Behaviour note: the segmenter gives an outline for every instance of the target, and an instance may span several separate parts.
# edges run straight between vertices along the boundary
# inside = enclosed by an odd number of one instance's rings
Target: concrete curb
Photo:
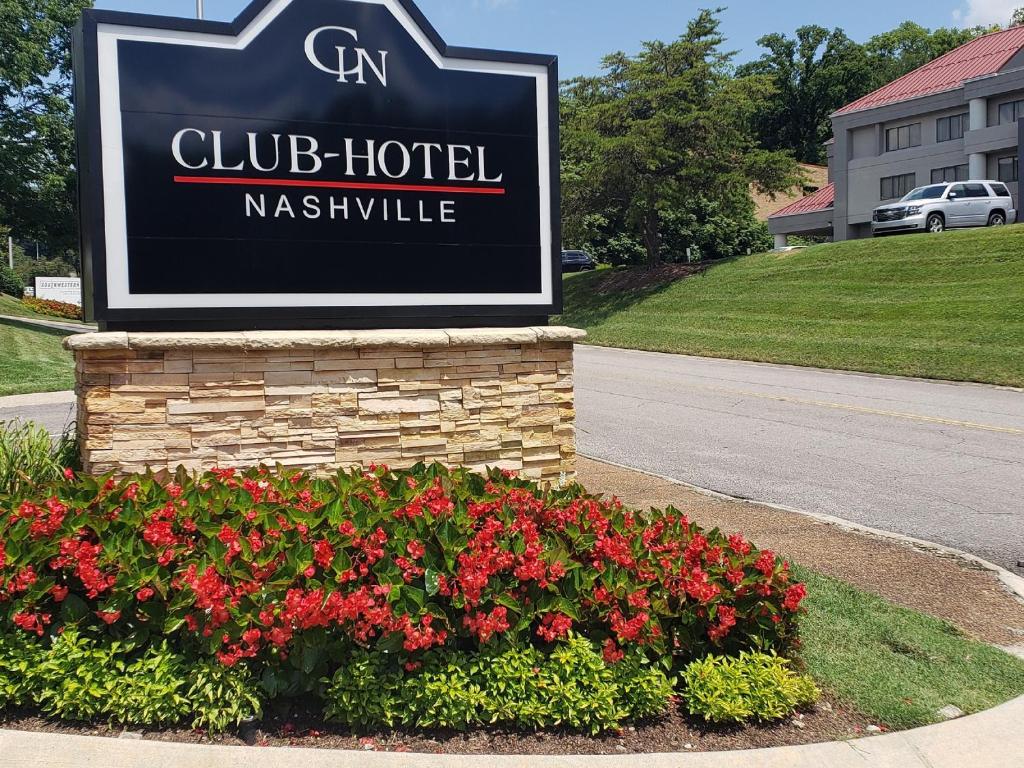
[[[596,756],[541,756],[439,755],[297,748],[234,747],[0,730],[0,768],[46,765],[55,768],[90,768],[98,764],[125,768],[276,768],[287,763],[311,768],[596,768],[852,768],[1004,768],[1024,753],[1024,730],[1018,727],[1024,716],[1024,696],[994,709],[976,715],[914,730],[848,741],[744,751]]]
[[[595,349],[607,349],[651,355],[660,355],[697,360],[702,360],[733,363],[757,367],[767,367],[798,371],[851,375],[867,378],[909,382],[940,384],[961,387],[978,387],[1024,393],[1024,388],[1007,385],[990,384],[988,383],[907,376],[867,372],[855,370],[836,369],[761,361],[754,361],[735,358],[721,358],[637,349],[587,343],[577,343],[576,346],[587,347]]]
[[[24,394],[0,397],[0,409],[27,407],[45,405],[61,405],[75,402],[75,391],[59,391],[57,392]]]
[[[1016,598],[1024,603],[1024,579],[1004,568],[968,552],[909,536],[867,526],[822,513],[811,512],[783,505],[734,496],[702,487],[664,475],[637,468],[580,452],[579,455],[590,460],[653,477],[694,491],[703,495],[728,501],[760,506],[803,516],[841,529],[895,541],[938,556],[954,557],[979,568],[993,572]]]

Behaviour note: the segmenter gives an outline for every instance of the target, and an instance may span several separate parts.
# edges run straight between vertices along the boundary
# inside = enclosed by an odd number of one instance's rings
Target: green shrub
[[[574,637],[567,643],[558,646],[540,668],[537,677],[537,689],[546,697],[550,709],[551,725],[565,725],[574,729],[596,732],[617,726],[630,714],[618,705],[618,691],[612,671],[595,648],[582,638]]]
[[[0,293],[10,295],[20,299],[24,291],[24,284],[19,276],[13,271],[9,267],[5,262],[0,262]]]
[[[45,428],[29,422],[9,422],[0,422],[0,495],[7,494],[12,496],[29,493],[38,485],[62,478],[65,468],[76,469],[79,465],[78,446],[71,430],[55,441]]]
[[[231,727],[261,718],[263,709],[263,695],[258,682],[247,666],[241,665],[226,667],[211,658],[195,662],[189,677],[189,684],[185,697],[193,716],[192,725],[197,728],[203,728],[212,732],[221,732]]]
[[[0,709],[36,705],[44,713],[65,720],[106,720],[126,726],[190,725],[217,732],[261,716],[262,700],[258,683],[244,665],[228,668],[210,659],[195,660],[173,651],[165,640],[139,650],[124,642],[89,636],[70,626],[53,638],[34,638],[23,633],[0,635]]]
[[[26,706],[36,701],[42,680],[37,673],[44,655],[42,646],[27,635],[21,632],[11,633],[0,632],[0,709],[5,709]]]
[[[737,657],[709,656],[688,665],[681,676],[684,687],[682,695],[690,713],[716,723],[777,720],[791,714],[796,708],[815,702],[820,694],[811,678],[794,673],[789,666],[789,661],[773,654],[743,652]]]
[[[391,654],[358,650],[325,683],[325,717],[353,727],[362,728],[397,725],[461,729],[488,724],[534,728],[563,726],[592,733],[619,727],[624,720],[664,714],[673,688],[665,673],[637,651],[614,665],[603,660],[601,650],[582,637],[572,636],[547,653],[532,646],[505,649],[487,648],[478,653],[434,651],[425,656],[421,666],[405,671]]]
[[[624,659],[611,666],[613,678],[618,690],[618,706],[628,711],[630,720],[657,717],[665,714],[669,701],[674,694],[674,681],[667,677],[659,666],[651,662],[644,654],[632,652],[625,655]]]
[[[358,728],[366,728],[383,725],[392,726],[410,715],[402,706],[403,675],[395,660],[382,653],[356,649],[339,668],[332,679],[323,681],[327,686],[325,694],[325,717]]]
[[[188,663],[184,657],[173,652],[167,642],[163,641],[147,648],[143,656],[126,665],[124,674],[118,681],[116,693],[104,713],[114,721],[122,724],[163,725],[177,724],[185,720],[193,708],[185,694],[188,680]]]
[[[109,710],[119,691],[121,684],[126,678],[125,657],[128,648],[118,641],[101,643],[84,636],[72,627],[68,628],[55,638],[48,652],[44,653],[38,666],[32,673],[39,705],[44,712],[68,720],[88,720],[109,714]]]

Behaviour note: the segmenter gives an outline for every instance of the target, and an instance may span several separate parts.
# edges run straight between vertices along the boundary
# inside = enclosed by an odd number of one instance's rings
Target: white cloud
[[[954,21],[964,26],[999,24],[1004,26],[1008,24],[1016,8],[1021,6],[1023,0],[966,0],[962,6],[953,12]]]

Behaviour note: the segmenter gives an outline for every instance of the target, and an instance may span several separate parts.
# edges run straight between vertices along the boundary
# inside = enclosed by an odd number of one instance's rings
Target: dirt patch
[[[707,264],[665,264],[654,267],[642,267],[620,268],[604,273],[596,283],[593,290],[600,295],[608,295],[656,288],[671,282],[704,273],[707,268]]]
[[[895,541],[852,532],[801,515],[756,504],[715,498],[660,478],[580,457],[578,470],[580,482],[591,491],[618,495],[626,504],[642,508],[675,505],[705,527],[743,533],[759,546],[770,548],[815,571],[838,578],[900,605],[944,619],[973,637],[995,645],[1010,646],[1024,644],[1024,603],[1011,594],[993,573],[968,564],[958,558],[937,556]]]
[[[663,719],[625,728],[619,733],[593,737],[562,731],[523,732],[498,729],[481,729],[464,732],[380,730],[359,734],[321,722],[317,714],[296,708],[243,728],[237,732],[211,737],[197,730],[134,731],[125,735],[149,740],[241,746],[290,747],[446,754],[507,754],[540,755],[659,753],[736,750],[815,743],[848,739],[864,735],[869,724],[864,718],[825,699],[811,709],[773,724],[742,727],[714,727],[682,714],[677,708]],[[0,722],[1,727],[18,730],[104,737],[120,737],[124,730],[104,725],[79,725],[57,724],[38,717],[14,715]]]

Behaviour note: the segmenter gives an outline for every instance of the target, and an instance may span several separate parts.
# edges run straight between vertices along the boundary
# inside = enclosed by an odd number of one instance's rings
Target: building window
[[[1008,123],[1012,123],[1024,117],[1024,100],[1018,100],[1016,101],[1004,103],[999,106],[999,121],[1000,125]]]
[[[969,168],[967,164],[952,166],[934,169],[931,172],[931,184],[937,184],[947,182],[954,182],[967,180],[969,176]]]
[[[939,143],[962,138],[969,125],[969,116],[967,113],[937,119],[936,127],[936,141]]]
[[[881,178],[881,199],[884,200],[901,198],[913,189],[916,185],[916,175],[913,173]]]
[[[921,146],[921,122],[912,124],[886,130],[886,151],[892,151]]]
[[[997,177],[1000,182],[1018,182],[1018,156],[1006,156],[998,159],[998,173]]]

